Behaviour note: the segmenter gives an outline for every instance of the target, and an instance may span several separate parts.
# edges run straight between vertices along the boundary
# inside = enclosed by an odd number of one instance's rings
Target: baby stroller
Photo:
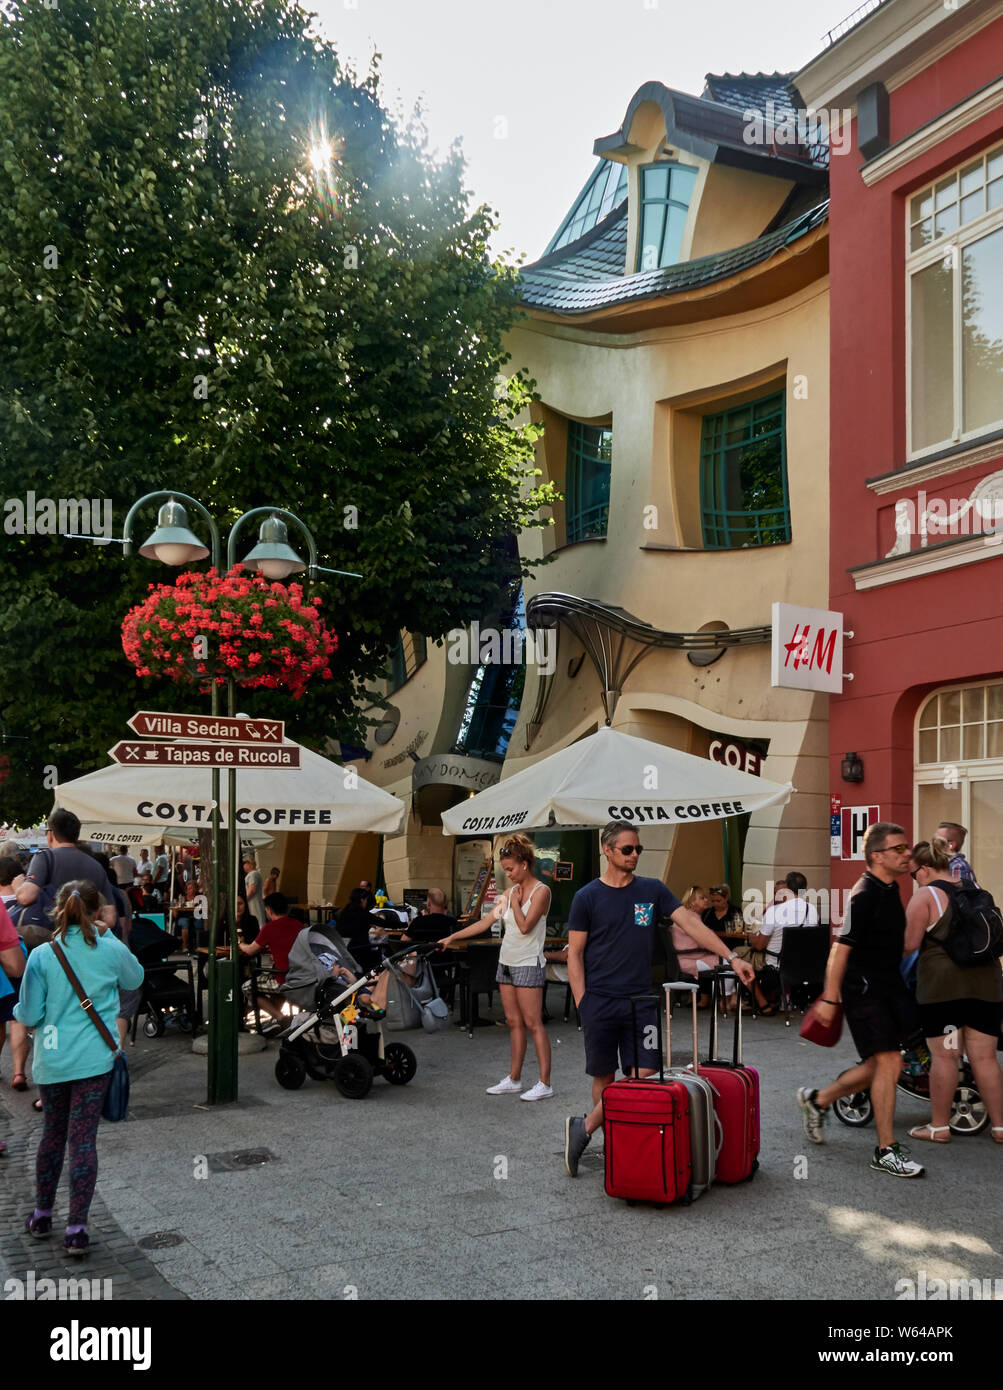
[[[948,1124],[952,1135],[964,1136],[980,1134],[990,1122],[990,1115],[976,1085],[968,1059],[962,1056],[957,1085]],[[903,1066],[897,1082],[897,1088],[902,1094],[930,1102],[930,1082],[929,1077],[930,1055],[922,1036],[911,1040],[913,1046],[902,1048]],[[868,1090],[835,1100],[832,1107],[837,1117],[846,1126],[857,1127],[867,1125],[873,1117],[873,1104]]]
[[[194,1034],[197,1026],[195,994],[190,961],[168,961],[168,956],[182,948],[180,939],[164,931],[146,917],[133,917],[130,933],[130,948],[146,971],[139,1002],[131,1026],[131,1041],[135,1042],[138,1018],[141,1013],[146,1014],[143,1030],[147,1038],[160,1037],[165,1033],[168,1021],[172,1022],[183,1032]]]
[[[385,1012],[354,1001],[355,995],[370,988],[381,973],[392,969],[395,962],[414,953],[414,946],[384,961],[382,965],[341,992],[332,978],[316,986],[313,1009],[297,1017],[283,1036],[275,1069],[276,1080],[284,1089],[299,1089],[308,1074],[315,1080],[333,1080],[343,1096],[359,1100],[368,1094],[375,1076],[384,1076],[391,1085],[407,1085],[416,1073],[417,1061],[414,1052],[401,1042],[384,1043],[381,1021]]]

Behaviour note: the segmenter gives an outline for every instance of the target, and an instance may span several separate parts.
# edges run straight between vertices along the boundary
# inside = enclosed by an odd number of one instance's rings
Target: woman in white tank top
[[[553,1097],[550,1081],[551,1055],[549,1040],[541,1017],[546,965],[544,954],[548,911],[551,897],[549,888],[533,876],[535,857],[531,840],[519,834],[507,838],[500,851],[500,861],[510,885],[486,917],[446,938],[443,944],[482,933],[486,926],[501,920],[505,926],[496,977],[510,1033],[511,1063],[509,1074],[500,1082],[486,1090],[491,1094],[521,1093],[521,1100],[532,1101]],[[527,1032],[532,1035],[541,1078],[529,1091],[522,1092],[521,1072],[527,1045]]]

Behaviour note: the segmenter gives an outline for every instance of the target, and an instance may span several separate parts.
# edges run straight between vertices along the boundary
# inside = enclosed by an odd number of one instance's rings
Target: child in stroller
[[[275,1070],[276,1079],[285,1089],[299,1089],[308,1074],[316,1080],[333,1080],[343,1096],[359,1100],[369,1093],[375,1075],[384,1075],[391,1085],[405,1085],[414,1077],[418,1063],[412,1050],[401,1042],[384,1043],[381,1025],[389,970],[396,959],[414,954],[414,946],[388,960],[361,979],[343,962],[331,929],[307,929],[301,934],[290,953],[290,970],[286,985],[300,992],[312,991],[312,1007],[296,1018],[282,1039]],[[323,976],[311,984],[300,984],[301,972],[293,972],[294,955],[305,973],[309,968],[300,941]],[[351,980],[346,989],[338,989],[346,976]],[[334,954],[333,969],[324,960]]]

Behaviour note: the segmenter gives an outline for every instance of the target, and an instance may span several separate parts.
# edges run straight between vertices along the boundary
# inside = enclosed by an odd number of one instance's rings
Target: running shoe
[[[514,1081],[508,1074],[500,1082],[493,1086],[486,1089],[486,1093],[494,1095],[513,1093],[518,1093],[522,1091],[522,1085],[521,1081]]]
[[[797,1099],[802,1111],[804,1132],[811,1142],[820,1145],[824,1143],[823,1128],[826,1116],[826,1110],[816,1105],[811,1097],[817,1093],[810,1088],[802,1087],[797,1091]]]
[[[920,1178],[926,1174],[923,1166],[905,1157],[901,1147],[897,1142],[885,1149],[875,1149],[870,1165],[873,1170],[886,1172],[900,1178]]]
[[[552,1087],[543,1083],[542,1081],[538,1081],[529,1091],[523,1093],[519,1098],[523,1101],[536,1101],[548,1098],[552,1098],[554,1094]]]

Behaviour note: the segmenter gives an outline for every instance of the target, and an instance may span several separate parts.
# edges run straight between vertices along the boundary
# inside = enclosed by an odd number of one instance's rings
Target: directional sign
[[[220,767],[244,769],[263,768],[273,769],[300,768],[300,749],[298,745],[268,746],[257,744],[121,741],[108,753],[117,763],[131,766]]]
[[[217,742],[244,742],[254,744],[282,744],[284,737],[284,722],[279,720],[235,718],[215,716],[140,711],[128,721],[128,725],[137,735],[158,738],[180,738],[210,740]]]

